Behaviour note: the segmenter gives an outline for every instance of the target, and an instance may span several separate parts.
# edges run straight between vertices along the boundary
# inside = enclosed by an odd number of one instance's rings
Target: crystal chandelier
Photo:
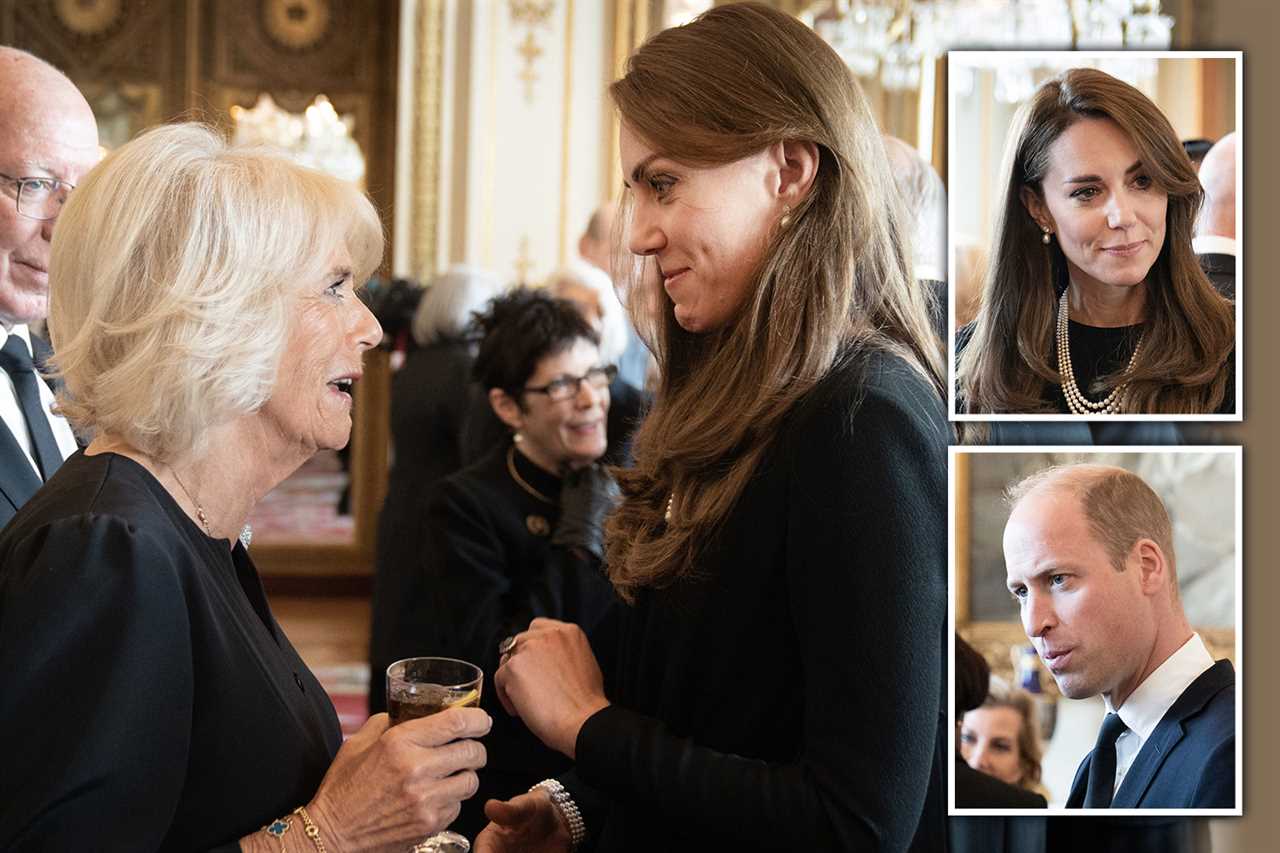
[[[835,0],[802,16],[841,56],[858,77],[878,77],[886,90],[913,90],[919,88],[922,61],[931,61],[951,49],[1169,49],[1174,18],[1161,13],[1159,0]]]
[[[262,93],[253,107],[248,109],[235,105],[230,110],[234,125],[234,140],[238,143],[265,144],[284,149],[299,163],[362,186],[366,168],[365,158],[352,134],[354,120],[352,116],[340,116],[325,95],[317,95],[301,116],[280,108],[268,94]]]

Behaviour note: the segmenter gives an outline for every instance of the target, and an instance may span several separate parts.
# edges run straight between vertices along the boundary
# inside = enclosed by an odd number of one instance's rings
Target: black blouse
[[[396,656],[439,655],[464,659],[481,667],[485,674],[481,703],[495,721],[485,740],[488,764],[479,772],[480,790],[464,804],[454,828],[471,838],[488,823],[482,811],[486,798],[507,799],[525,791],[536,782],[566,770],[567,758],[543,745],[525,726],[502,708],[492,684],[498,663],[497,645],[506,636],[525,630],[535,616],[577,623],[592,637],[616,602],[613,590],[595,559],[549,543],[559,517],[560,479],[534,465],[508,442],[493,448],[478,462],[441,481],[429,499],[425,527],[426,546],[404,603],[406,615],[390,645]]]
[[[695,572],[663,588],[645,590],[623,614],[615,664],[607,674],[611,706],[590,717],[578,735],[576,769],[562,778],[583,808],[598,850],[937,850],[945,844],[943,781],[947,765],[943,665],[946,603],[946,449],[950,433],[942,402],[927,382],[898,358],[875,354],[832,372],[791,415]]]
[[[7,851],[88,849],[129,851],[239,849],[236,841],[312,798],[342,739],[337,718],[329,699],[273,619],[255,569],[244,547],[206,537],[147,470],[124,456],[75,454],[0,533],[0,847]]]

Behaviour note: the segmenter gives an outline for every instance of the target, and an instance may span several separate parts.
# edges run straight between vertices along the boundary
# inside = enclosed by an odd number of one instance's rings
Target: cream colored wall
[[[594,207],[606,197],[603,183],[606,134],[604,96],[606,58],[612,35],[606,4],[591,0],[455,0],[444,4],[439,116],[440,140],[435,269],[456,261],[489,268],[509,281],[538,282],[576,252],[577,239]],[[397,200],[397,221],[413,221],[412,206],[430,203],[407,189]],[[433,83],[409,74],[409,85],[419,92]],[[409,270],[410,260],[397,251],[397,269]],[[402,149],[412,138],[404,132],[399,137]],[[404,0],[411,7],[433,0]],[[421,108],[421,97],[409,96]]]

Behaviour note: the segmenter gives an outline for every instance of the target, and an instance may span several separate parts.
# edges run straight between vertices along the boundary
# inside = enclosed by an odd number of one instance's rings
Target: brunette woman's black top
[[[946,738],[943,661],[946,613],[947,423],[943,403],[924,379],[899,358],[875,354],[851,361],[830,374],[786,419],[761,465],[692,574],[664,588],[646,590],[621,615],[616,658],[605,668],[612,705],[589,718],[578,736],[576,769],[562,779],[583,808],[597,851],[936,850],[944,845]]]

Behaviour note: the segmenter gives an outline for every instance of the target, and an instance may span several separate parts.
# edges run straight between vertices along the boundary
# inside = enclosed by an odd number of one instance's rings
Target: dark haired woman
[[[663,369],[655,404],[634,439],[635,468],[618,473],[624,500],[608,522],[608,573],[626,600],[607,690],[588,643],[575,626],[539,619],[516,637],[495,680],[503,699],[545,743],[576,761],[574,771],[508,803],[488,803],[489,824],[476,851],[567,850],[590,834],[600,850],[932,850],[944,845],[942,672],[945,641],[945,458],[948,437],[938,353],[911,269],[910,250],[880,135],[854,79],[836,54],[798,20],[760,4],[718,6],[689,25],[662,32],[641,47],[611,92],[621,114],[621,162],[630,208],[628,239],[640,282],[646,269],[660,273],[659,316],[638,316]]]
[[[1076,68],[1044,83],[1020,111],[1009,138],[1003,202],[977,320],[958,332],[960,411],[971,413],[1012,414],[1068,413],[1088,416],[1142,413],[1203,414],[1235,412],[1234,310],[1205,276],[1192,249],[1193,224],[1204,195],[1192,165],[1167,119],[1155,104],[1135,88],[1096,69]]]
[[[600,363],[596,333],[570,302],[520,289],[494,300],[478,322],[482,335],[472,372],[513,436],[466,468],[442,480],[428,500],[421,568],[403,595],[405,615],[389,642],[391,660],[418,654],[444,655],[472,661],[491,677],[497,668],[500,640],[523,629],[535,616],[571,620],[591,632],[616,599],[599,566],[603,551],[603,517],[617,490],[597,461],[605,451],[608,386],[615,368]],[[519,721],[502,712],[492,690],[482,692],[482,704],[496,720],[486,742],[490,760],[480,774],[479,794],[462,812],[453,828],[471,838],[484,826],[484,797],[511,797],[545,776],[563,771],[569,762],[540,743]]]

